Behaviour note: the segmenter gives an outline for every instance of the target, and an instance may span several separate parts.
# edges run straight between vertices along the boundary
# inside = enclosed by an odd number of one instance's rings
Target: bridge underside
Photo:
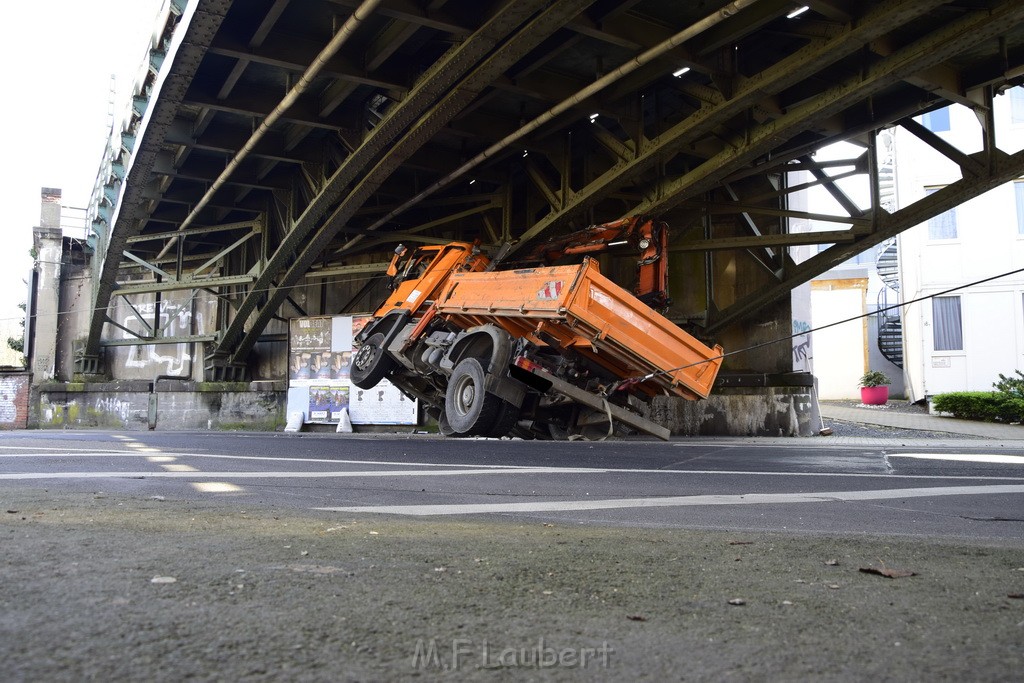
[[[700,336],[713,337],[744,324],[811,278],[906,229],[1024,173],[1024,155],[1000,151],[992,117],[993,98],[1024,80],[1024,4],[1016,0],[807,0],[808,10],[790,18],[799,3],[770,0],[723,2],[543,0],[191,0],[180,21],[178,41],[162,70],[125,175],[109,179],[121,191],[117,209],[95,224],[98,241],[94,314],[80,358],[81,370],[97,369],[104,345],[204,341],[211,379],[243,374],[252,351],[282,317],[372,308],[382,266],[395,245],[480,239],[486,248],[514,241],[513,251],[537,238],[634,213],[657,215],[672,225],[673,319]],[[876,152],[877,132],[903,125],[961,166],[962,179],[912,205],[897,208],[887,203]],[[161,327],[161,316],[132,329],[107,314],[118,300],[130,307],[183,290],[216,296],[217,324],[209,334],[176,335]],[[981,151],[969,155],[951,147],[910,118],[954,103],[972,108],[982,125]],[[823,186],[843,209],[838,215],[809,214],[792,201],[794,191]],[[817,162],[814,151],[844,139],[865,152],[841,162]],[[339,286],[346,295],[312,311],[297,292]],[[856,201],[840,189],[837,179],[859,175],[869,179],[870,202]],[[793,218],[835,224],[826,232],[795,232]],[[794,259],[794,246],[827,245],[807,260]],[[793,171],[806,171],[809,182],[791,183]]]

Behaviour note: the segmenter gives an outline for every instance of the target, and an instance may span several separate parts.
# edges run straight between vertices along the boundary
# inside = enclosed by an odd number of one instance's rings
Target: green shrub
[[[1024,398],[1018,398],[1005,393],[987,392],[954,392],[937,395],[931,399],[934,408],[940,412],[949,413],[958,418],[983,421],[1024,422]]]
[[[873,387],[889,385],[891,382],[890,378],[881,371],[868,371],[859,379],[859,385],[863,387]]]
[[[1017,377],[1007,377],[1000,373],[999,375],[1000,381],[992,385],[1000,392],[1012,398],[1020,399],[1024,399],[1024,374],[1019,370],[1015,370]]]
[[[1001,408],[999,417],[1000,421],[1009,423],[1011,422],[1024,423],[1024,398],[1004,398],[1001,403]]]

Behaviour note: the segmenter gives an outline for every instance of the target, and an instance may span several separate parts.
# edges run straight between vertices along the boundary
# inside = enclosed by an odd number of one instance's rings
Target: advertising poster
[[[387,425],[416,424],[417,414],[416,401],[410,399],[387,380],[383,380],[371,389],[365,390],[352,386],[350,398],[350,415],[354,424],[378,424]]]
[[[336,387],[330,388],[330,421],[336,423],[340,421],[343,410],[349,408],[349,387]]]
[[[348,380],[352,352],[352,336],[350,318],[346,317],[323,317],[313,318],[291,319],[290,325],[289,378],[290,386],[320,384],[327,380]]]
[[[350,370],[353,353],[353,339],[371,318],[367,316],[322,316],[305,318],[296,318],[289,321],[289,376],[288,413],[302,411],[306,423],[338,424],[343,410],[347,408],[353,424],[416,425],[418,417],[417,403],[403,395],[398,389],[385,380],[370,390],[362,390],[350,385]]]
[[[309,399],[308,410],[309,422],[314,422],[323,423],[330,422],[332,402],[331,401],[331,387],[327,386],[309,386]]]

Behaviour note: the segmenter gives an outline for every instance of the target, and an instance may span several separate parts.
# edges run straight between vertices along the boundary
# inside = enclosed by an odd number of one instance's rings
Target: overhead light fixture
[[[469,185],[475,184],[476,180],[477,179],[472,179],[469,181]]]
[[[690,71],[692,69],[689,67],[682,67],[671,74],[675,77],[680,77]]]
[[[524,158],[528,156],[528,150],[525,150],[525,148],[522,155]]]
[[[589,119],[590,123],[595,123],[599,115],[598,113],[594,113],[589,116]]]
[[[810,6],[802,6],[792,11],[788,14],[786,16],[787,19],[792,19],[802,14],[808,10]]]

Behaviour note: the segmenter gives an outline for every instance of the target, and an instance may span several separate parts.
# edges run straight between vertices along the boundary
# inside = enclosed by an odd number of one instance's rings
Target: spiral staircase
[[[888,308],[900,303],[898,259],[898,249],[896,239],[891,239],[881,245],[876,262],[877,273],[885,286],[879,291],[877,320],[878,326],[877,344],[882,356],[902,369],[904,360],[902,323],[899,308]]]

